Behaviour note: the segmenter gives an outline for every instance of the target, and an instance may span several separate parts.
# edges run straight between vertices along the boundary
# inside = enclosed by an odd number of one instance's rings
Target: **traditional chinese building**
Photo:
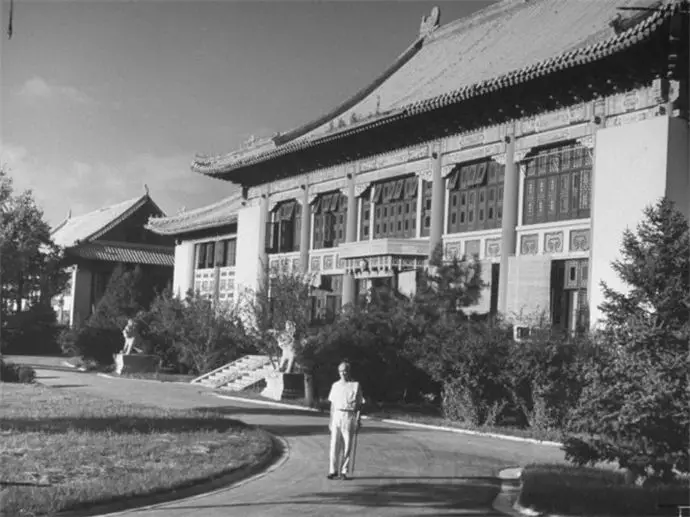
[[[486,286],[476,312],[499,312],[519,320],[518,315],[544,311],[555,327],[572,330],[586,325],[588,308],[595,322],[602,297],[600,279],[619,287],[609,263],[617,257],[623,230],[639,222],[643,208],[665,194],[690,213],[688,142],[688,10],[685,1],[625,0],[611,1],[505,0],[460,20],[441,26],[438,8],[423,18],[417,38],[379,77],[330,112],[302,126],[223,155],[196,157],[191,170],[241,187],[242,196],[180,216],[153,221],[149,227],[159,233],[178,236],[175,257],[175,287],[195,287],[212,294],[225,274],[227,288],[256,287],[264,264],[288,263],[298,270],[321,274],[321,306],[337,307],[352,301],[369,286],[385,282],[405,292],[413,289],[415,272],[427,264],[431,251],[441,244],[446,257],[465,255],[480,259]]]
[[[60,322],[71,325],[84,322],[92,313],[103,295],[111,275],[118,264],[134,267],[141,266],[152,282],[163,288],[172,281],[174,261],[174,239],[151,232],[145,226],[150,217],[160,217],[165,215],[147,193],[143,196],[75,217],[70,215],[50,233],[55,244],[64,248],[65,264],[71,274],[68,287],[64,293],[52,301]]]

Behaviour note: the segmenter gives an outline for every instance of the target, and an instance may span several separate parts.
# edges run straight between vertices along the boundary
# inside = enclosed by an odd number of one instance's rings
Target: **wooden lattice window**
[[[374,239],[385,238],[408,238],[415,237],[416,233],[417,201],[418,180],[416,176],[410,176],[403,178],[398,178],[373,185],[373,222],[371,211],[371,204],[367,202],[363,203],[362,232],[363,238],[367,238],[370,227],[373,227],[373,235]]]
[[[267,224],[266,233],[266,251],[269,253],[282,253],[295,251],[299,251],[300,242],[301,220],[301,205],[295,200],[290,200],[278,204],[270,214],[270,220]]]
[[[588,149],[576,143],[568,143],[560,146],[541,149],[524,162],[525,172],[523,214],[523,224],[527,225],[562,220],[578,219],[590,217],[592,159]]]
[[[347,197],[339,192],[331,192],[333,193],[322,194],[318,196],[312,205],[312,212],[314,215],[314,249],[327,248],[332,248],[345,241],[347,218]]]
[[[454,167],[449,176],[447,186],[449,193],[449,203],[447,227],[449,233],[456,233],[475,230],[501,228],[503,204],[503,184],[505,172],[505,166],[491,160],[484,160],[479,162],[459,164]]]

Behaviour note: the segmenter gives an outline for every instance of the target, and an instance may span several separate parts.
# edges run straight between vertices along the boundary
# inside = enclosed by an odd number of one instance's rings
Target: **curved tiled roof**
[[[680,7],[680,0],[506,0],[440,28],[423,40],[423,45],[373,89],[365,89],[366,94],[353,97],[356,101],[343,104],[335,119],[325,120],[319,125],[311,123],[289,133],[295,137],[285,142],[285,136],[274,139],[275,145],[262,151],[250,150],[211,157],[196,157],[191,170],[209,175],[219,175],[267,160],[319,145],[348,134],[359,132],[399,119],[440,108],[580,65],[596,61],[625,50],[648,38]],[[653,10],[625,14],[629,19],[620,23],[613,22],[622,14],[621,7],[659,7]]]
[[[174,267],[174,248],[171,246],[160,246],[119,242],[96,241],[87,243],[83,245],[73,248],[68,251],[69,255],[88,259],[104,261],[143,264]]]
[[[156,218],[151,218],[146,226],[149,230],[162,235],[175,235],[203,229],[214,228],[231,224],[237,221],[237,213],[243,204],[240,191],[216,203],[172,216]]]
[[[135,198],[107,207],[102,208],[77,217],[68,217],[51,231],[51,236],[55,244],[64,247],[70,247],[79,243],[95,239],[104,234],[148,202],[154,203],[146,193],[145,195]]]

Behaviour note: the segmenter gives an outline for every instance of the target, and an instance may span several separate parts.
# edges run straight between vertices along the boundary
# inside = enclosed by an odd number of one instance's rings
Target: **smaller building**
[[[147,228],[165,238],[175,239],[174,263],[175,262],[173,287],[176,296],[183,297],[191,290],[216,300],[231,302],[235,296],[235,273],[237,257],[237,213],[244,203],[240,193],[237,189],[235,193],[220,201],[197,209],[182,212],[174,216],[153,218],[148,222]]]
[[[83,323],[93,312],[104,293],[114,269],[121,264],[133,267],[140,265],[154,284],[162,286],[171,285],[174,263],[174,243],[172,238],[149,231],[145,226],[150,217],[160,217],[166,215],[153,200],[148,193],[143,196],[129,200],[76,217],[70,215],[50,233],[55,244],[64,248],[65,256],[65,266],[71,274],[66,291],[54,298],[53,305],[60,323],[72,325]]]

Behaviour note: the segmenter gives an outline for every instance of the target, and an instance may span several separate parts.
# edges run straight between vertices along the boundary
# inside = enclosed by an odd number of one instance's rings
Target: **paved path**
[[[38,380],[44,384],[85,391],[103,397],[170,408],[188,409],[213,407],[247,423],[261,426],[284,439],[288,445],[287,457],[279,467],[256,479],[209,494],[164,504],[150,509],[126,511],[120,515],[143,517],[290,516],[370,515],[395,516],[450,515],[469,516],[499,515],[490,506],[500,487],[495,475],[503,468],[535,462],[563,462],[563,453],[555,447],[398,426],[365,420],[358,442],[355,479],[348,481],[329,481],[325,479],[328,450],[327,418],[320,414],[241,403],[221,399],[197,386],[113,378],[52,368],[49,363],[60,364],[55,360],[26,359],[21,361],[42,364],[52,370],[38,370]]]

